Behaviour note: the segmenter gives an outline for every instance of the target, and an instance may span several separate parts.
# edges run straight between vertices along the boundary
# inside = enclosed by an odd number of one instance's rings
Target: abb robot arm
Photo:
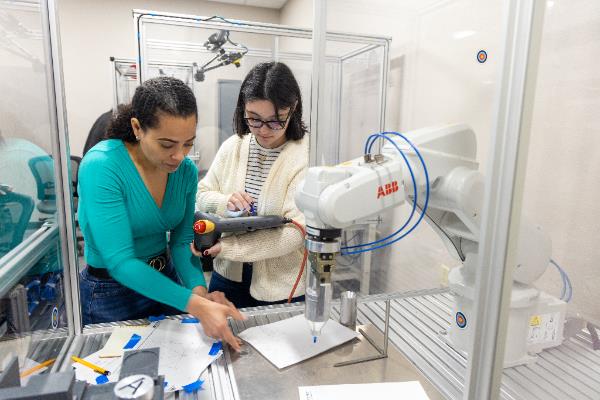
[[[450,287],[455,295],[463,316],[471,312],[468,303],[472,302],[484,184],[476,159],[476,136],[467,125],[450,125],[441,127],[421,129],[401,135],[395,134],[386,135],[387,142],[380,153],[374,156],[370,154],[330,167],[313,167],[308,169],[306,176],[296,192],[296,204],[305,215],[306,221],[308,259],[306,281],[305,316],[310,326],[312,335],[316,338],[329,317],[332,292],[331,275],[335,268],[335,257],[340,251],[341,229],[363,222],[387,209],[409,202],[417,211],[412,220],[402,232],[410,232],[412,226],[424,219],[440,235],[450,252],[457,255],[462,263],[461,267],[453,269],[449,275]],[[517,286],[525,291],[524,296],[530,300],[539,296],[539,291],[528,286],[545,272],[550,259],[552,243],[540,228],[522,219],[519,248],[528,250],[518,254],[514,278]],[[348,254],[372,250],[392,242],[403,233],[399,233],[370,244],[364,245]],[[451,328],[449,338],[453,341],[468,340],[468,329],[463,325],[455,336]]]

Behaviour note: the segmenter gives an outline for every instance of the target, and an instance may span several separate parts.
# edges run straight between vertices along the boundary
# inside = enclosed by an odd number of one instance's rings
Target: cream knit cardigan
[[[214,270],[228,279],[239,282],[242,280],[242,262],[253,262],[253,272],[250,293],[254,299],[265,301],[276,301],[287,299],[299,271],[303,256],[303,236],[295,226],[289,224],[283,227],[262,230],[223,237],[220,241],[222,248],[220,253],[214,258]],[[236,135],[231,136],[221,145],[207,174],[198,184],[196,208],[201,211],[213,213],[223,216],[230,196],[233,192],[244,191],[251,132],[242,138]],[[304,226],[305,221],[303,215],[296,206],[294,197],[297,186],[304,176],[308,165],[308,134],[303,139],[296,141],[288,141],[271,168],[258,199],[257,215],[280,215],[294,220]],[[304,295],[305,283],[302,277],[293,297]]]

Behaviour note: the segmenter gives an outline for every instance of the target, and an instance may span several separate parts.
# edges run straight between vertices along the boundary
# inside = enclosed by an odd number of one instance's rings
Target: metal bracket
[[[600,341],[599,337],[598,332],[599,327],[589,322],[587,324],[587,328],[591,336],[592,342],[592,347],[595,351],[600,349]]]
[[[350,360],[334,364],[334,367],[338,367],[352,365],[360,363],[365,362],[387,358],[388,356],[389,334],[390,301],[390,299],[386,299],[385,324],[383,345],[383,349],[376,344],[372,338],[368,336],[366,332],[359,327],[359,333],[376,349],[378,354],[372,355],[373,356],[362,357],[354,360]]]

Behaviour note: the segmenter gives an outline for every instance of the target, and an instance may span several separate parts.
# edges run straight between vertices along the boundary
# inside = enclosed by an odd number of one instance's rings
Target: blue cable
[[[572,298],[573,294],[573,290],[571,282],[569,277],[567,273],[565,272],[564,271],[565,278],[568,285],[568,296],[566,300],[566,302],[570,302]]]
[[[561,299],[569,303],[572,298],[572,285],[570,279],[564,269],[553,260],[551,258],[550,263],[556,267],[560,274],[563,282],[563,287],[561,291]]]
[[[426,180],[426,199],[420,216],[416,223],[406,232],[397,238],[381,245],[365,249],[343,253],[346,255],[357,254],[375,250],[392,244],[400,240],[412,232],[420,223],[425,216],[428,205],[430,194],[430,189],[429,176],[427,168],[423,158],[417,148],[402,134],[395,132],[383,132],[378,137],[382,137],[391,142],[397,150],[403,154],[399,147],[396,145],[397,144],[385,135],[387,134],[392,134],[400,137],[406,141],[413,149],[419,158],[423,167]],[[415,200],[414,204],[416,204],[416,199],[417,193],[415,189]],[[369,144],[368,151],[374,142]],[[416,182],[413,176],[413,182]],[[390,237],[398,233],[398,231],[391,236]],[[363,246],[370,245],[368,244],[364,244]],[[371,244],[377,243],[375,241]],[[384,238],[379,241],[385,240]],[[370,141],[370,137],[369,139],[366,141]]]
[[[565,299],[566,289],[567,291],[567,286],[564,273],[562,269],[552,260],[550,260],[550,263],[553,264],[561,276],[562,284],[563,285],[561,289],[560,299],[563,300]]]
[[[416,180],[414,173],[412,169],[408,160],[403,152],[394,141],[387,137],[382,134],[372,134],[367,140],[367,144],[371,138],[376,137],[374,138],[380,137],[389,141],[396,147],[400,154],[403,158],[409,170],[412,179],[413,185],[413,190],[415,194],[415,201],[413,204],[412,210],[410,215],[402,227],[390,235],[377,241],[351,246],[342,247],[341,250],[364,247],[380,243],[391,238],[396,235],[404,229],[410,222],[416,210],[417,191]],[[366,148],[364,153],[367,154],[371,150]],[[349,253],[342,253],[343,256]]]
[[[426,177],[427,190],[425,203],[422,212],[424,214],[428,206],[429,196],[429,178],[426,165],[418,149],[402,134],[395,132],[382,132],[384,133],[371,135],[367,140],[366,153],[370,152],[371,148],[374,143],[374,140],[378,137],[382,137],[392,143],[404,158],[411,173],[415,195],[415,200],[413,204],[413,211],[403,226],[395,232],[387,237],[374,242],[363,244],[357,246],[353,246],[351,248],[368,246],[382,242],[398,234],[411,220],[415,210],[418,198],[416,188],[416,180],[409,164],[401,149],[399,149],[395,142],[394,142],[387,137],[381,135],[392,134],[400,137],[406,141],[411,146],[418,156],[423,166]],[[417,222],[406,234],[391,242],[371,249],[364,249],[364,251],[348,252],[343,254],[355,254],[372,250],[392,244],[406,236],[408,233],[412,232],[421,221],[423,217],[422,214]]]

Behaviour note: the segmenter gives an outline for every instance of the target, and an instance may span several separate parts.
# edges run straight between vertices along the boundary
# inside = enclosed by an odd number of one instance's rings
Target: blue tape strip
[[[191,317],[192,318],[185,318],[181,320],[181,323],[199,323],[199,319]]]
[[[216,356],[222,349],[222,342],[220,341],[218,342],[216,342],[212,345],[210,350],[209,353],[210,356]]]
[[[104,384],[109,382],[109,380],[107,376],[103,374],[100,374],[96,379],[96,383],[99,384]]]
[[[168,382],[166,381],[164,381],[163,386],[165,389],[168,385]]]
[[[141,336],[137,334],[133,333],[129,341],[127,342],[123,348],[126,349],[131,349],[136,346],[141,339]]]
[[[200,389],[201,389],[202,386],[204,382],[203,380],[197,380],[197,381],[184,386],[181,388],[187,393],[191,393]]]
[[[158,321],[163,320],[166,318],[165,315],[161,315],[159,316],[149,316],[148,319],[150,322],[154,322]]]

